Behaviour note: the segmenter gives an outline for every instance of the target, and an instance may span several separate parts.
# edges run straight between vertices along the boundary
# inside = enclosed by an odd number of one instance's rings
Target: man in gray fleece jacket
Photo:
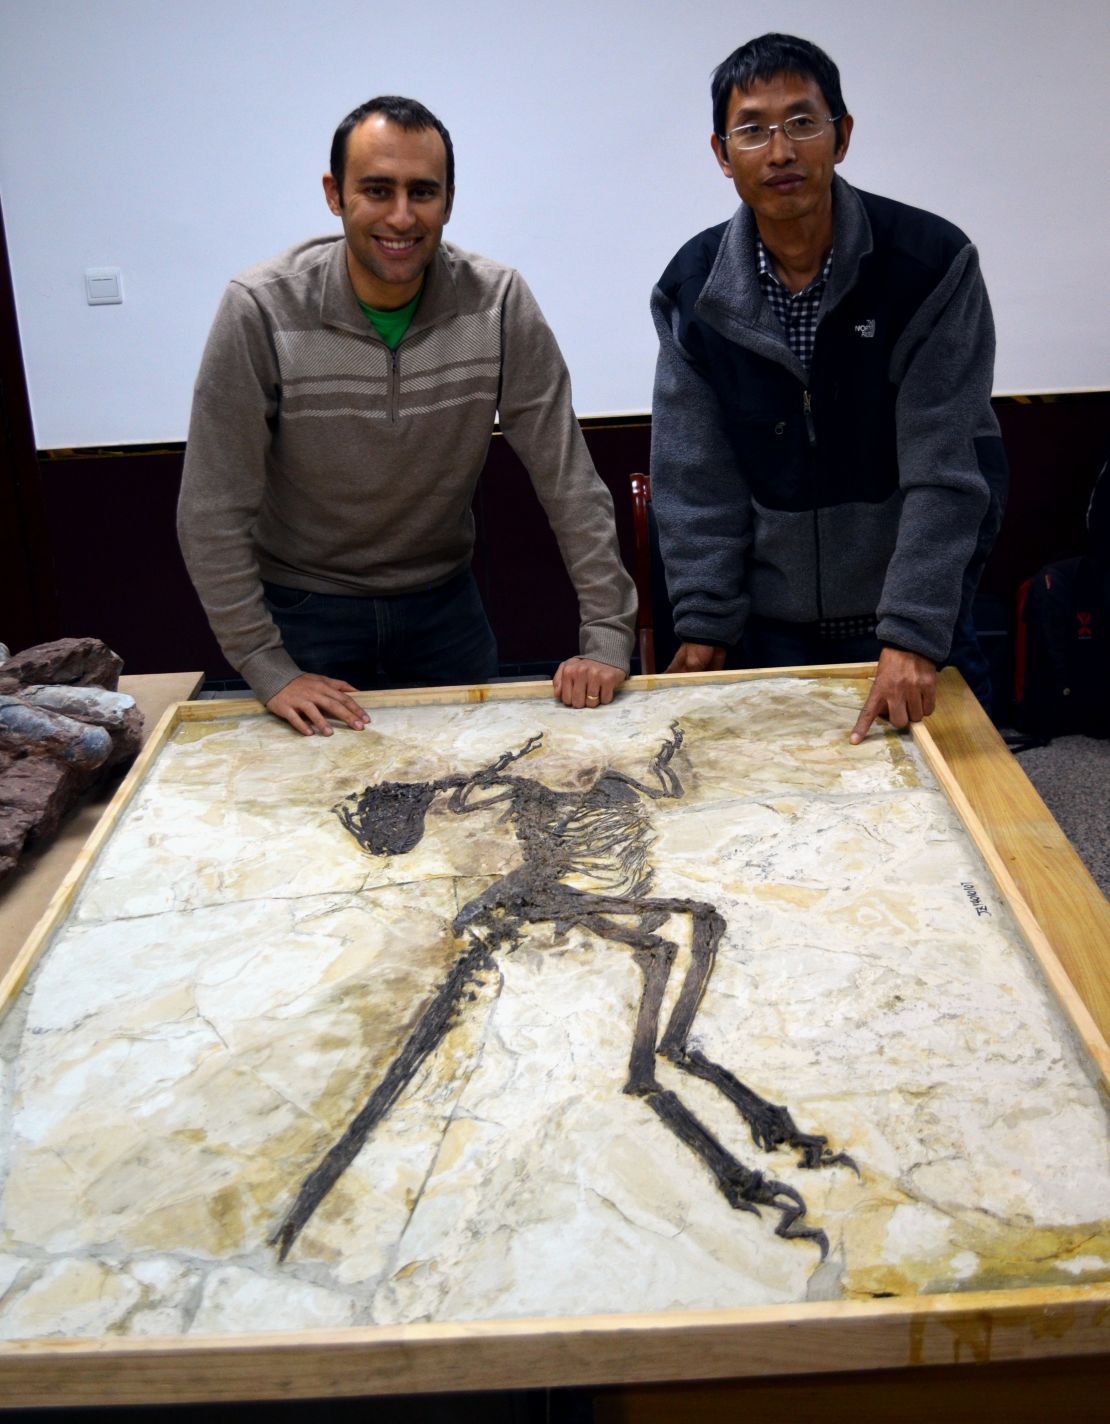
[[[940,217],[852,188],[833,172],[847,153],[853,122],[845,110],[837,67],[818,47],[792,36],[768,34],[736,50],[713,75],[714,154],[743,201],[736,216],[687,242],[663,273],[651,301],[660,344],[653,411],[652,482],[661,549],[681,647],[669,672],[721,667],[729,657],[754,666],[879,660],[876,680],[850,737],[859,742],[878,715],[901,727],[933,712],[937,665],[953,661],[983,699],[989,694],[989,676],[971,622],[971,604],[981,569],[1000,522],[1008,470],[990,402],[995,332],[975,249],[964,234]]]
[[[561,664],[553,689],[569,707],[606,704],[626,674],[633,641],[636,594],[619,557],[610,496],[594,470],[572,408],[569,377],[553,336],[518,272],[440,242],[454,195],[453,150],[444,125],[415,101],[386,95],[354,110],[338,128],[323,189],[344,235],[309,240],[233,279],[219,308],[196,383],[178,518],[181,548],[210,622],[227,657],[271,710],[304,734],[331,734],[330,718],[358,729],[369,719],[351,695],[359,687],[483,682],[497,674],[496,647],[469,568],[475,536],[470,506],[496,419],[528,469],[579,597],[582,653]]]

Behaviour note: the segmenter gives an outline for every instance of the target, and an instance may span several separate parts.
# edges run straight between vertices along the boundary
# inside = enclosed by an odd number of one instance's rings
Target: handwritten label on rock
[[[977,916],[990,916],[990,908],[984,903],[973,882],[961,882],[962,888],[965,892]]]

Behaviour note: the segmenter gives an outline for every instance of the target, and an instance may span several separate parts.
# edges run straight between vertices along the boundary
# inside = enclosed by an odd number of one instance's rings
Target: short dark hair
[[[813,80],[821,90],[832,116],[836,119],[836,138],[838,145],[841,137],[840,119],[846,112],[837,66],[826,53],[810,41],[792,35],[769,33],[752,40],[738,48],[715,69],[711,83],[714,130],[719,137],[724,136],[728,107],[733,88],[745,93],[755,81],[768,81],[781,74],[792,73]]]
[[[403,129],[413,131],[433,129],[442,137],[446,152],[446,183],[449,191],[454,185],[455,171],[453,145],[448,131],[442,122],[423,105],[416,100],[394,95],[386,95],[373,98],[354,109],[341,121],[334,134],[330,154],[330,171],[337,183],[341,206],[349,135],[362,122],[373,115],[380,114]]]

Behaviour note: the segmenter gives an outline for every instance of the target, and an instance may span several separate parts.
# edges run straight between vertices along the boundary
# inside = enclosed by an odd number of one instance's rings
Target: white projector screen
[[[511,0],[429,0],[415,9],[313,0],[0,0],[0,185],[38,446],[46,448],[184,439],[194,372],[221,289],[234,272],[306,236],[337,229],[319,189],[334,125],[349,109],[376,93],[409,93],[436,111],[454,135],[459,187],[448,239],[521,268],[550,320],[570,365],[580,415],[649,409],[655,344],[646,304],[654,281],[682,241],[732,213],[736,197],[710,156],[709,73],[733,47],[774,25],[814,39],[837,60],[856,127],[843,175],[858,186],[941,212],[978,242],[998,324],[998,393],[1058,391],[1110,387],[1105,243],[1109,232],[1110,6],[1103,0],[859,0],[847,5],[795,3],[787,20],[748,0],[564,0],[539,8]],[[120,268],[123,304],[88,306],[83,276],[87,267]]]

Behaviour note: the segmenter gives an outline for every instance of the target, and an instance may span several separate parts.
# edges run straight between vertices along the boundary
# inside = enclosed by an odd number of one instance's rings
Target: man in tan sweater
[[[196,383],[178,518],[181,548],[208,617],[227,657],[268,707],[304,734],[331,734],[330,718],[358,729],[369,719],[350,694],[358,688],[480,682],[497,675],[496,648],[469,567],[474,541],[471,501],[496,419],[528,469],[579,597],[581,653],[560,665],[553,690],[570,707],[607,704],[628,671],[636,595],[619,558],[610,497],[592,465],[573,411],[567,368],[530,292],[516,271],[441,242],[454,194],[451,139],[442,124],[416,101],[385,96],[357,108],[337,129],[323,189],[344,235],[309,240],[233,279],[216,316]]]

